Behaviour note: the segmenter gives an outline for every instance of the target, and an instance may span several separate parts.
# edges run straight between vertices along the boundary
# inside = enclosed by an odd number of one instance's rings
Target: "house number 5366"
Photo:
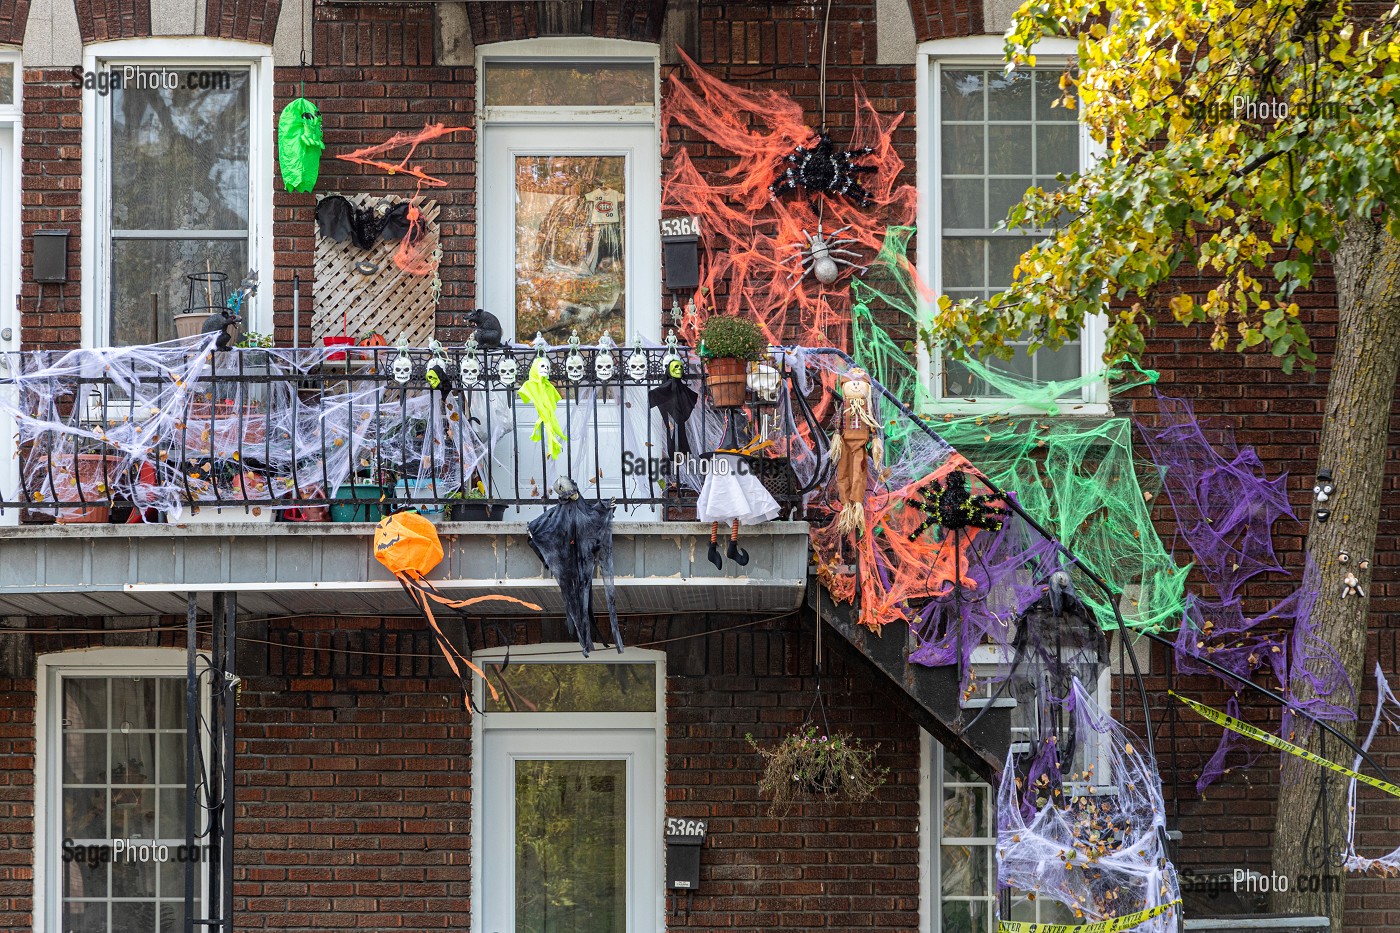
[[[666,821],[665,831],[666,835],[673,835],[704,836],[706,832],[706,820],[688,820],[669,817]]]

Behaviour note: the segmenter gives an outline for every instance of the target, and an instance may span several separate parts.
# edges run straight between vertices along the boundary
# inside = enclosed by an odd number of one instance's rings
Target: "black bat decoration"
[[[911,498],[909,503],[926,514],[923,521],[908,537],[911,542],[916,540],[926,531],[937,524],[941,529],[954,531],[971,527],[997,532],[1002,526],[1004,517],[1010,514],[1009,510],[994,504],[1003,501],[1000,496],[991,494],[973,495],[969,492],[966,474],[959,468],[949,473],[941,485],[935,479],[916,490],[917,498]]]

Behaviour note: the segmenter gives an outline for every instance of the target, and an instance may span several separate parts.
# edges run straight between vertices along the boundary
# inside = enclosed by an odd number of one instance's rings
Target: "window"
[[[931,837],[926,842],[933,896],[927,899],[931,916],[929,930],[944,933],[994,933],[997,904],[996,843],[996,790],[933,739],[925,737],[927,759],[926,778],[929,782],[928,821]],[[1003,904],[1005,919],[1041,923],[1077,923],[1071,910],[1047,898],[1031,899],[1025,892],[1010,890]],[[972,657],[981,684],[974,701],[990,702],[995,691],[988,689],[984,675],[990,675],[996,666],[995,647],[979,646]],[[1103,747],[1090,736],[1082,739],[1074,756],[1077,768],[1094,761],[1096,774],[1105,775],[1108,769]],[[1030,737],[1037,710],[1032,706],[1017,706],[1011,714],[1012,743],[1024,743]],[[1103,708],[1110,702],[1111,670],[1105,666],[1092,690]],[[993,701],[1002,704],[1010,702],[1004,697]]]
[[[1079,171],[1088,147],[1075,111],[1051,105],[1063,95],[1058,83],[1068,59],[1042,55],[1039,67],[1006,73],[1000,56],[1001,38],[995,38],[995,59],[981,54],[988,42],[978,39],[927,43],[921,60],[926,66],[921,102],[934,119],[920,122],[926,128],[920,142],[921,189],[925,194],[920,227],[931,232],[919,254],[922,271],[937,293],[953,299],[987,298],[1007,288],[1021,254],[1050,231],[997,228],[1030,187],[1054,188],[1057,174]],[[1022,340],[1013,359],[991,364],[1015,376],[1044,382],[1076,379],[1098,366],[1102,350],[1102,321],[1087,327],[1082,339],[1057,350],[1028,353]],[[927,361],[931,398],[952,403],[974,403],[1006,396],[945,354]],[[1102,403],[1102,387],[1088,387],[1080,401]]]
[[[101,45],[101,55],[89,55],[96,86],[84,90],[85,128],[92,116],[93,156],[85,142],[84,199],[90,197],[94,214],[91,230],[84,228],[84,265],[92,264],[93,295],[84,288],[84,302],[93,342],[126,345],[174,338],[174,315],[185,309],[189,301],[188,274],[223,271],[234,288],[250,269],[258,269],[261,282],[270,282],[271,128],[270,59],[227,56],[224,41],[183,39],[173,46],[166,40],[129,40]],[[261,315],[256,299],[245,312],[252,329],[270,329],[270,312]],[[196,58],[182,47],[207,48],[211,54]],[[200,293],[195,304],[206,304],[207,295]]]
[[[186,761],[186,682],[182,652],[140,649],[106,649],[41,658],[38,727],[38,852],[36,928],[69,933],[172,933],[184,929],[184,870]]]
[[[472,901],[472,929],[534,931],[590,930],[599,933],[659,933],[664,930],[660,876],[663,772],[665,653],[629,647],[622,655],[601,649],[583,659],[577,645],[551,644],[512,649],[506,667],[504,650],[477,651],[475,658],[499,693],[496,699],[477,681],[477,699],[487,715],[474,717],[472,851],[493,853],[493,858],[472,860],[472,890],[484,893]]]

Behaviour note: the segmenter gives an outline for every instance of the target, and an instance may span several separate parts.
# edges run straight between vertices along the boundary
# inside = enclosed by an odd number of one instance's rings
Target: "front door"
[[[655,733],[649,730],[490,730],[485,741],[483,854],[484,930],[494,933],[654,933],[658,878],[655,858],[656,808]]]
[[[584,346],[596,345],[605,332],[619,348],[614,355],[620,367],[637,335],[654,342],[659,336],[659,193],[658,138],[654,124],[487,124],[483,131],[481,258],[483,268],[481,306],[499,317],[506,337],[528,345],[540,334],[550,346],[564,346],[575,332]],[[513,445],[497,445],[491,471],[495,494],[510,497],[553,496],[550,487],[557,476],[567,473],[586,493],[623,500],[658,495],[658,490],[625,475],[624,447],[644,455],[648,413],[644,387],[616,385],[604,392],[565,392],[568,411],[560,410],[569,438],[560,457],[547,460],[540,441],[531,441],[536,413],[527,406],[517,406],[513,419]],[[531,518],[538,509],[526,506],[511,518]],[[628,508],[629,519],[655,511]],[[518,360],[523,377],[531,356]]]

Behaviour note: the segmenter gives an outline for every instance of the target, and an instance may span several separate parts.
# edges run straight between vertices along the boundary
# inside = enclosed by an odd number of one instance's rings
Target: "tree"
[[[932,332],[1007,355],[1007,341],[1020,336],[1052,349],[1075,337],[1092,314],[1110,313],[1108,357],[1140,353],[1152,324],[1167,319],[1213,325],[1212,347],[1272,352],[1286,372],[1316,360],[1296,297],[1330,255],[1337,286],[1338,320],[1317,465],[1334,476],[1333,521],[1308,525],[1304,585],[1320,590],[1312,619],[1359,687],[1366,642],[1368,599],[1343,598],[1337,553],[1374,554],[1400,343],[1400,216],[1390,207],[1400,201],[1400,7],[1363,16],[1351,4],[1297,0],[1028,0],[1007,37],[1008,68],[1035,65],[1034,44],[1046,36],[1077,34],[1079,67],[1062,78],[1065,106],[1077,106],[1105,156],[1054,191],[1034,190],[1009,214],[1007,226],[1049,230],[1047,238],[1022,256],[1011,289],[985,302],[940,302]],[[1305,780],[1280,787],[1273,870],[1291,878],[1317,870],[1303,838],[1322,781],[1332,780],[1329,848],[1338,846],[1345,815],[1344,787],[1318,767]],[[1295,890],[1274,905],[1289,912],[1331,914],[1333,931],[1340,931],[1343,896]],[[1192,271],[1213,284],[1202,296],[1182,292],[1178,275]]]

